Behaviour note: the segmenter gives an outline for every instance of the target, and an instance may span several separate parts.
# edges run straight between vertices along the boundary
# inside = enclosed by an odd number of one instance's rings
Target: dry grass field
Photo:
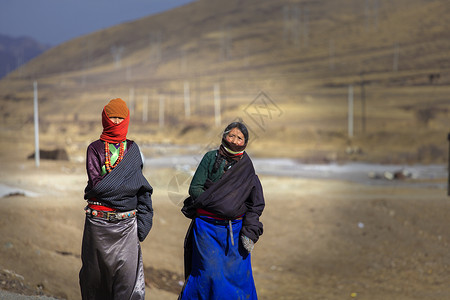
[[[120,97],[127,101],[132,109],[133,132],[147,135],[149,140],[160,142],[157,135],[172,143],[199,142],[206,136],[213,135],[230,121],[242,118],[258,138],[254,143],[262,148],[276,149],[277,155],[288,156],[309,160],[308,155],[320,153],[320,159],[364,160],[403,163],[442,163],[446,161],[446,137],[449,129],[450,53],[450,34],[447,29],[450,6],[446,1],[398,0],[388,2],[343,0],[337,1],[198,1],[171,11],[117,26],[75,39],[50,50],[0,81],[1,124],[6,130],[32,132],[33,118],[33,81],[38,83],[41,133],[50,137],[48,147],[63,146],[67,139],[74,140],[98,127],[98,115],[109,98]],[[349,136],[349,85],[353,88],[353,136]],[[220,100],[220,122],[214,118],[216,95]],[[362,155],[346,156],[347,147],[361,149]],[[160,108],[164,111],[164,127],[160,126]],[[266,93],[270,100],[259,99],[260,92]],[[187,98],[190,112],[186,111]],[[278,147],[281,143],[290,147]]]

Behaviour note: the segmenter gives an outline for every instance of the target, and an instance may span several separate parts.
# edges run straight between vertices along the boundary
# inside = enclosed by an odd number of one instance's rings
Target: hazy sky
[[[0,33],[14,37],[27,36],[31,37],[42,43],[49,44],[53,46],[85,34],[115,25],[167,10],[193,1],[195,0],[0,0]]]

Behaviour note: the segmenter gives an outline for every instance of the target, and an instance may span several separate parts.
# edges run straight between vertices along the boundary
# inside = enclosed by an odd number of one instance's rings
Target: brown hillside
[[[183,244],[190,221],[180,211],[193,170],[185,161],[170,155],[200,156],[208,147],[217,146],[220,133],[228,122],[242,117],[251,132],[248,151],[252,157],[290,157],[303,162],[332,162],[361,161],[402,164],[437,163],[440,170],[447,162],[450,103],[450,1],[446,0],[240,0],[200,0],[179,8],[84,36],[51,49],[0,81],[0,119],[2,140],[0,186],[2,207],[0,221],[0,299],[4,290],[27,294],[47,294],[59,299],[77,300],[81,298],[79,283],[85,202],[83,196],[87,178],[84,162],[87,144],[99,137],[101,130],[101,110],[110,98],[121,97],[127,101],[133,116],[127,137],[136,141],[148,159],[143,174],[154,188],[152,198],[155,215],[151,232],[141,245],[146,281],[146,298],[153,300],[177,299],[184,279]],[[312,176],[273,176],[257,171],[264,190],[265,208],[260,220],[264,225],[264,232],[252,253],[252,269],[259,300],[343,300],[407,300],[450,299],[450,225],[450,203],[444,188],[446,181],[430,166],[421,168],[427,177],[408,176],[408,166],[398,165],[393,168],[403,172],[369,172],[360,183],[346,175],[333,179],[313,178],[317,169],[333,173],[331,165],[320,167],[308,166]],[[65,149],[70,160],[41,160],[39,168],[28,157],[34,150],[33,81],[38,82],[40,145],[42,150]],[[348,126],[348,93],[352,88],[354,104],[354,131],[351,137]],[[220,119],[215,117],[215,100],[220,97]],[[281,163],[277,168],[287,174],[292,169]],[[185,104],[185,86],[189,88],[189,106]],[[160,103],[164,105],[164,120],[160,118]],[[166,160],[178,165],[168,168]]]
[[[339,1],[197,1],[170,11],[96,32],[63,44],[46,52],[0,82],[0,103],[4,133],[11,137],[33,138],[33,81],[38,80],[40,119],[43,141],[49,145],[92,140],[94,132],[99,132],[101,108],[110,97],[121,97],[128,101],[133,115],[131,132],[138,140],[154,142],[191,143],[209,144],[226,123],[237,118],[243,118],[255,138],[251,149],[255,155],[269,155],[292,156],[306,161],[355,160],[398,163],[441,163],[447,160],[447,134],[449,130],[450,88],[450,33],[446,27],[449,22],[450,3],[443,0]],[[353,138],[348,135],[348,98],[349,84],[354,90],[354,125]],[[214,86],[220,89],[221,117],[219,129],[215,127],[214,108]],[[189,85],[190,116],[185,115],[184,85]],[[159,129],[159,100],[165,103],[164,127]],[[143,122],[144,100],[148,97],[148,122]]]

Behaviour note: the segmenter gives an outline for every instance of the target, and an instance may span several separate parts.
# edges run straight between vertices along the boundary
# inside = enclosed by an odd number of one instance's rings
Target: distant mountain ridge
[[[48,45],[45,45],[29,37],[13,37],[5,35],[0,34],[0,78],[1,78],[10,72],[18,68],[22,65],[49,49],[52,46]]]

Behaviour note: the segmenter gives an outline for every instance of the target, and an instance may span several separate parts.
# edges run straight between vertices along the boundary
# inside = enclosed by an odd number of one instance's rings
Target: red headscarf
[[[111,143],[118,143],[122,142],[126,139],[130,118],[129,112],[125,119],[119,124],[114,124],[109,118],[106,113],[104,108],[102,115],[102,119],[103,131],[100,137],[101,140]]]

